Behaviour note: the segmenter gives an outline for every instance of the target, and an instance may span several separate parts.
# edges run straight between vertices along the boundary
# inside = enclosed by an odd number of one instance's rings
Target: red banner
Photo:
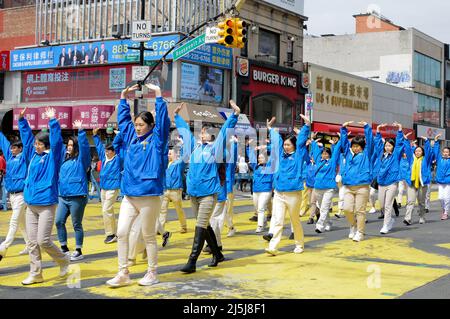
[[[56,111],[56,118],[58,118],[62,129],[72,129],[72,108],[69,106],[50,106],[53,107]],[[38,109],[39,114],[38,121],[38,129],[47,128],[48,128],[48,124],[49,120],[45,113],[45,111],[47,107],[39,107]]]
[[[37,128],[39,115],[38,110],[38,108],[27,108],[26,112],[24,116],[27,120],[32,130],[36,130]],[[24,108],[14,108],[13,111],[13,128],[14,130],[18,130],[18,121],[20,113],[23,109]]]
[[[10,60],[10,51],[0,51],[0,71],[7,71],[9,70]]]
[[[84,129],[103,128],[107,128],[107,122],[111,115],[114,111],[114,106],[110,105],[84,105],[82,106],[77,106],[72,108],[72,121],[79,120],[83,122],[82,126]]]
[[[132,79],[132,65],[123,65],[121,66],[111,66],[45,71],[40,71],[22,72],[22,102],[26,103],[32,102],[68,101],[79,100],[94,100],[119,99],[120,93]],[[159,85],[163,92],[164,97],[171,97],[171,75],[166,82],[162,77],[161,72],[154,72],[149,80]],[[171,72],[171,66],[168,71]]]

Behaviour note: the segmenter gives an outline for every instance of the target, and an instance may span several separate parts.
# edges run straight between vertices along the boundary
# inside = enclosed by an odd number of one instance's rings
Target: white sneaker
[[[369,210],[369,214],[373,214],[377,212],[376,208],[374,207],[373,207]]]
[[[304,251],[303,247],[299,246],[296,246],[293,252],[296,254],[299,254],[304,252]]]
[[[278,255],[279,251],[275,249],[266,248],[265,251],[269,254],[273,256],[274,256]]]
[[[230,229],[227,235],[227,237],[232,237],[234,236],[236,232],[236,228],[234,227]]]
[[[60,266],[60,272],[59,276],[61,277],[65,277],[68,273],[69,271],[70,261],[70,257],[69,255],[65,255],[65,262],[61,265]]]
[[[107,281],[106,284],[112,287],[121,287],[130,285],[132,283],[128,272],[125,273],[124,271],[119,271],[117,275],[114,278]]]
[[[322,233],[325,229],[326,228],[322,225],[318,223],[316,223],[315,231],[318,233]]]
[[[258,234],[263,232],[264,231],[264,227],[262,226],[258,226],[255,232],[256,233]]]
[[[331,231],[332,224],[331,223],[327,223],[325,227],[325,231]]]
[[[381,234],[387,234],[389,231],[389,229],[387,225],[383,225],[382,229],[380,231]]]
[[[353,239],[357,231],[357,230],[356,226],[351,226],[353,227],[350,227],[349,239]]]
[[[26,279],[22,281],[22,285],[30,285],[38,283],[42,283],[44,281],[42,275],[38,275],[36,276],[29,275]]]
[[[357,231],[353,238],[353,241],[358,242],[362,241],[364,238],[364,234],[360,233],[362,232]]]
[[[422,216],[419,220],[419,224],[425,224],[425,220]]]
[[[389,231],[392,230],[393,227],[395,223],[395,219],[393,218],[392,217],[388,225],[388,229]]]
[[[153,285],[159,283],[159,281],[157,277],[156,271],[148,271],[144,277],[139,281],[139,285],[144,286],[148,286]]]
[[[19,251],[19,255],[28,255],[29,253],[29,252],[27,248],[26,246],[20,253]]]

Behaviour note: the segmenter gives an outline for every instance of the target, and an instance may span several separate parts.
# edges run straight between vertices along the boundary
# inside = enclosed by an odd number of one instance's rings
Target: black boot
[[[187,273],[192,273],[196,271],[196,262],[202,250],[205,240],[207,232],[207,230],[201,227],[196,226],[195,231],[194,239],[193,243],[192,250],[187,263],[181,270],[182,272]]]
[[[395,214],[398,218],[399,214],[399,207],[397,203],[396,199],[394,199],[393,206],[394,212],[395,210]]]
[[[217,239],[213,230],[211,226],[208,226],[207,229],[206,240],[208,245],[211,249],[211,251],[213,255],[211,262],[208,266],[209,267],[215,267],[219,264],[217,263],[224,261],[224,258],[225,259],[218,246]]]

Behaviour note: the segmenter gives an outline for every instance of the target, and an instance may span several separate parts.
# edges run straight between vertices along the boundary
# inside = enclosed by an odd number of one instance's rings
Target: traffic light
[[[234,19],[230,18],[228,18],[223,21],[218,23],[219,33],[218,33],[220,37],[218,43],[219,44],[225,45],[227,47],[231,47],[235,41],[234,34]]]
[[[234,18],[234,41],[235,41],[233,46],[237,48],[244,48],[245,44],[247,41],[247,23],[239,18]]]

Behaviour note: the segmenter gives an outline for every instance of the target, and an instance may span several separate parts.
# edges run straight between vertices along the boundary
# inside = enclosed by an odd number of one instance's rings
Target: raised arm
[[[27,120],[23,117],[23,112],[26,110],[23,110],[19,119],[18,123],[21,140],[23,144],[23,153],[28,161],[30,161],[33,155],[34,151],[34,136],[32,131]]]
[[[335,165],[337,166],[339,162],[340,158],[341,150],[341,140],[343,139],[341,139],[334,145],[333,143],[332,151],[331,162]]]
[[[430,165],[433,160],[433,152],[430,143],[429,139],[426,139],[424,144],[425,158],[424,158],[428,165]]]
[[[226,145],[227,135],[228,129],[231,129],[235,127],[237,123],[240,112],[240,109],[233,100],[230,100],[230,105],[233,109],[234,111],[232,115],[228,117],[228,118],[223,125],[220,130],[217,138],[214,142],[213,147],[215,154],[219,154],[218,152],[223,150],[224,145]]]
[[[55,117],[55,109],[51,108],[46,108],[46,114],[49,119],[50,137],[49,136],[50,144],[50,148],[53,156],[55,167],[59,172],[60,165],[62,164],[62,159],[60,155],[63,149],[63,141],[61,133],[61,128],[59,122]]]
[[[91,162],[90,147],[89,142],[86,135],[86,131],[82,128],[82,121],[76,120],[78,121],[74,121],[73,126],[78,129],[78,136],[79,154],[79,158],[85,170],[87,171],[89,167]]]
[[[159,87],[150,83],[145,85],[151,90],[154,91],[156,96],[155,109],[156,113],[154,133],[157,138],[158,144],[158,148],[160,148],[163,153],[168,149],[168,144],[170,125],[170,119],[168,115],[167,104],[163,98]]]
[[[310,145],[311,149],[311,155],[313,158],[315,163],[317,163],[320,161],[323,148],[321,148],[315,140],[312,140]]]
[[[302,114],[300,116],[302,117],[305,123],[300,131],[299,135],[298,133],[297,141],[296,145],[297,151],[301,148],[305,147],[309,136],[310,132],[311,123],[308,117]]]
[[[364,129],[366,144],[364,151],[368,156],[369,159],[372,158],[372,155],[374,151],[374,139],[371,126],[366,122],[363,121],[358,123],[364,125]]]
[[[394,149],[394,153],[398,160],[400,161],[401,157],[402,157],[404,141],[404,137],[402,125],[399,123],[395,122],[394,121],[393,126],[396,126],[398,129],[396,139],[395,147]]]
[[[125,145],[129,145],[136,136],[136,134],[132,120],[130,107],[127,101],[127,95],[132,92],[137,90],[139,88],[138,84],[131,87],[128,87],[122,91],[121,96],[120,102],[118,106],[118,116],[117,114],[119,129],[122,134]]]
[[[94,142],[99,158],[102,163],[104,162],[106,157],[105,154],[105,149],[103,144],[100,138],[97,134],[98,133],[98,129],[94,129],[93,132],[93,138]],[[118,150],[115,151],[118,152]]]
[[[0,149],[2,149],[6,160],[7,162],[12,156],[10,149],[10,143],[6,137],[4,136],[2,132],[0,132]]]
[[[341,128],[340,131],[341,150],[345,158],[348,154],[350,150],[350,144],[348,140],[348,131],[347,126],[354,122],[353,121],[349,121],[349,122],[344,123]]]

